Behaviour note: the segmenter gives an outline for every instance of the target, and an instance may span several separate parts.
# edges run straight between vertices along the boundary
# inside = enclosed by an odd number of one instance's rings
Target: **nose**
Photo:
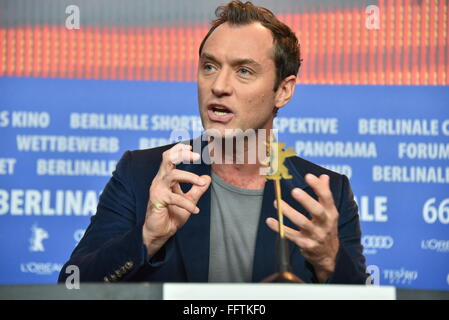
[[[217,97],[219,97],[231,95],[232,91],[232,86],[230,85],[229,72],[223,69],[216,73],[217,74],[211,87],[211,90],[213,94]]]

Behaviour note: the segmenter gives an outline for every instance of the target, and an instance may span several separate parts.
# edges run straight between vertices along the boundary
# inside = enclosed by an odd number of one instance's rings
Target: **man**
[[[291,242],[289,254],[294,273],[306,282],[364,284],[366,277],[357,207],[347,178],[296,157],[286,159],[286,166],[293,178],[282,182],[283,200],[281,204],[274,203],[274,185],[260,173],[262,162],[224,164],[217,161],[209,165],[201,161],[197,163],[201,155],[187,143],[125,153],[100,198],[97,211],[86,233],[60,274],[59,281],[64,281],[68,275],[64,272],[67,265],[78,265],[82,281],[222,282],[259,282],[275,272],[275,252],[276,232],[279,228],[274,205],[280,205],[286,217],[285,235]],[[217,9],[217,17],[200,47],[200,60],[198,74],[198,93],[201,118],[206,131],[218,133],[214,138],[206,137],[203,148],[209,156],[213,145],[218,152],[217,141],[236,140],[229,130],[271,130],[278,109],[287,104],[293,95],[300,63],[299,43],[293,32],[267,9],[255,6],[248,2],[235,1]],[[234,159],[243,156],[233,147],[230,157]],[[247,145],[243,159],[252,149]]]

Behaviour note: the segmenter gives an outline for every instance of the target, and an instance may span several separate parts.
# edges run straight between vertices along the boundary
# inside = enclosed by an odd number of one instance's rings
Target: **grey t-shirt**
[[[210,253],[209,268],[209,282],[250,282],[252,278],[252,272],[256,238],[262,203],[263,193],[263,189],[259,190],[253,190],[240,188],[229,184],[212,172],[211,199]]]

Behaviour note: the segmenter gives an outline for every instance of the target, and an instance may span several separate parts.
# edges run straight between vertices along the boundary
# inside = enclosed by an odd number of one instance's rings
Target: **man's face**
[[[215,29],[206,41],[201,54],[198,73],[198,94],[200,113],[204,129],[217,129],[224,136],[224,129],[240,129],[244,131],[248,129],[268,129],[272,128],[274,102],[275,94],[273,90],[275,81],[275,65],[273,59],[274,46],[271,31],[258,23],[241,26],[234,26],[224,23]]]

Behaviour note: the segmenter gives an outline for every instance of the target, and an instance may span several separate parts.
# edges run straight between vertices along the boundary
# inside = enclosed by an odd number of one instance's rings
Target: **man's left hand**
[[[315,273],[319,281],[323,282],[335,271],[336,259],[339,248],[338,225],[338,220],[339,214],[334,202],[330,188],[328,175],[322,175],[318,178],[312,174],[306,174],[305,179],[306,183],[310,186],[318,197],[318,202],[304,191],[298,188],[292,190],[292,197],[302,205],[310,214],[312,219],[309,219],[304,215],[294,209],[284,201],[280,201],[283,214],[294,224],[299,227],[300,231],[284,226],[285,237],[297,245],[300,249],[303,256],[314,268]],[[272,230],[278,232],[279,228],[279,224],[277,220],[273,218],[269,218],[265,221]]]

